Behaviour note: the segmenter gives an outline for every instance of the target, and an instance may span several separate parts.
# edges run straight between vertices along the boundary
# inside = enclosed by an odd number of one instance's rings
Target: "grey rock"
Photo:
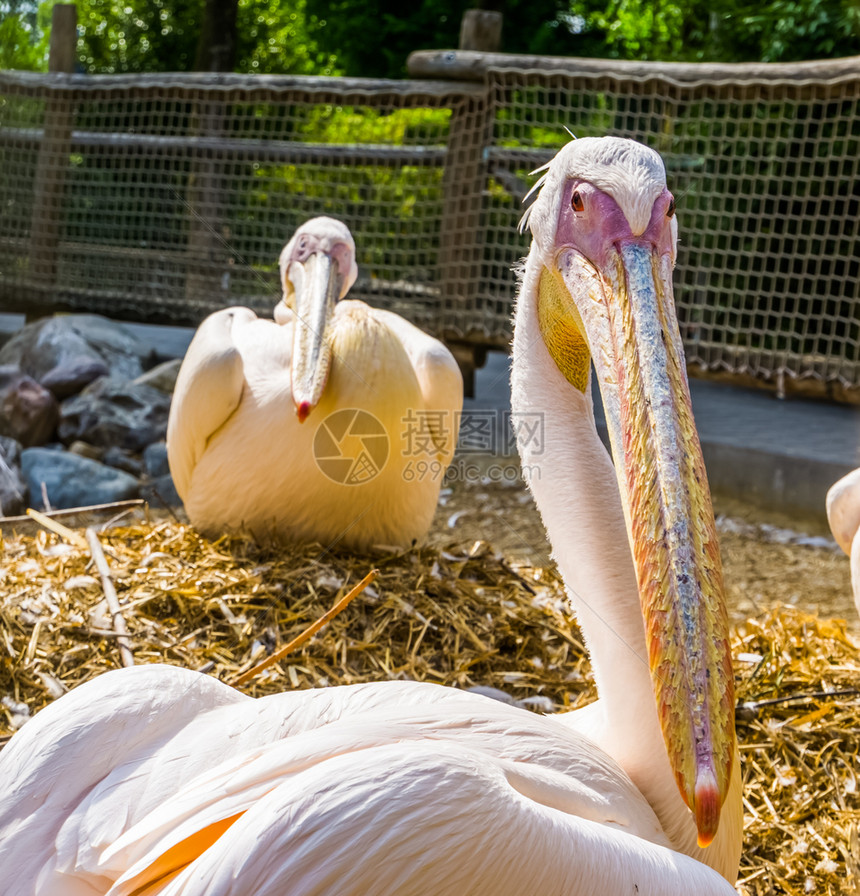
[[[20,466],[20,460],[22,448],[21,444],[13,438],[5,436],[0,436],[0,457],[12,466]]]
[[[13,365],[1,365],[0,370],[0,434],[16,439],[25,447],[42,444],[53,436],[58,422],[59,410],[57,402],[53,395],[30,376],[22,372]]]
[[[60,439],[67,444],[78,439],[102,447],[114,446],[133,452],[140,451],[147,445],[165,438],[171,396],[151,386],[109,378],[103,378],[91,384],[80,394],[64,401],[61,405],[58,431]]]
[[[139,497],[139,481],[133,476],[90,459],[66,452],[60,452],[43,448],[30,448],[23,451],[21,457],[22,468],[35,506],[39,509],[44,509],[41,500],[43,482],[51,506],[55,509],[78,507],[124,500]]]
[[[181,508],[183,503],[175,488],[171,475],[167,473],[141,485],[141,497],[145,498],[152,506],[159,507]]]
[[[0,517],[23,515],[27,506],[27,489],[16,470],[8,466],[5,461],[0,458]]]
[[[134,498],[139,494],[139,484],[136,478],[118,470],[108,467],[93,460],[69,453],[42,448],[31,448],[22,452],[22,469],[35,506],[41,507],[42,488],[43,482],[50,505],[55,509],[90,505]]]
[[[170,474],[167,451],[167,447],[165,441],[161,441],[150,444],[143,450],[143,465],[146,475],[154,479]]]
[[[19,442],[11,438],[0,436],[0,516],[9,516],[22,514],[26,510],[28,489],[20,468],[21,446]]]
[[[162,362],[135,379],[135,383],[149,385],[170,394],[174,391],[176,381],[182,362],[181,357]]]
[[[101,460],[104,453],[104,449],[89,444],[83,441],[78,440],[68,446],[68,451],[77,455],[95,460]]]
[[[59,400],[78,393],[87,385],[100,377],[108,375],[110,371],[108,367],[104,362],[86,357],[77,357],[62,362],[50,370],[41,377],[41,384],[50,391]]]
[[[0,364],[12,364],[62,397],[73,394],[88,383],[108,372],[115,378],[132,379],[141,375],[148,359],[149,349],[124,327],[98,315],[80,314],[46,318],[26,325],[0,349]]]
[[[118,447],[114,446],[109,446],[104,452],[101,458],[101,462],[109,466],[117,468],[137,477],[141,477],[143,470],[143,464],[140,457]]]

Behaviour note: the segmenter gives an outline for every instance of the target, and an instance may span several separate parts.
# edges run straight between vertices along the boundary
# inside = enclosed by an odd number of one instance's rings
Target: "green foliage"
[[[860,54],[860,2],[856,0],[768,0],[756,6],[743,0],[716,0],[708,5],[696,0],[680,3],[669,0],[573,0],[570,13],[582,23],[579,50],[580,54],[627,59],[654,59],[678,61],[794,61],[829,58]]]
[[[406,61],[411,52],[419,49],[454,48],[458,47],[461,21],[465,9],[477,7],[503,6],[503,51],[518,53],[568,54],[571,50],[570,34],[561,24],[561,18],[567,11],[568,0],[512,0],[508,2],[482,3],[471,0],[426,0],[408,7],[399,0],[317,0],[315,7],[319,14],[319,30],[313,32],[321,47],[336,54],[340,65],[346,74],[353,76],[401,78],[406,76]]]
[[[686,11],[671,0],[609,0],[605,8],[595,11],[590,18],[590,25],[604,34],[606,45],[606,56],[610,58],[639,59],[676,59],[683,56],[683,34]]]
[[[770,62],[830,58],[860,54],[860,1],[851,0],[773,0],[754,6],[734,0],[720,0],[713,9],[714,25],[706,48],[710,57],[730,61],[761,61]]]
[[[384,113],[374,109],[358,107],[335,107],[329,106],[311,109],[300,139],[310,142],[391,146],[408,145],[415,146],[444,145],[447,136],[450,113],[448,109],[401,109]]]
[[[398,164],[339,165],[335,164],[252,164],[252,186],[234,190],[238,203],[230,241],[245,258],[253,258],[257,271],[277,271],[277,253],[255,258],[255,247],[265,245],[272,232],[272,220],[278,220],[280,229],[286,233],[312,214],[328,214],[350,221],[355,237],[364,247],[363,265],[367,274],[385,279],[398,276],[409,267],[409,260],[391,256],[392,244],[403,240],[406,234],[413,234],[417,246],[435,246],[431,233],[439,217],[442,200],[442,169],[437,166]],[[445,145],[451,113],[447,109],[401,109],[386,113],[360,106],[314,106],[301,113],[295,108],[292,138],[303,143],[384,147]],[[245,185],[246,171],[239,174]]]
[[[275,0],[240,0],[238,18],[239,46],[237,72],[333,75],[341,74],[336,62],[335,54],[321,50],[312,36],[319,29],[319,18],[308,10],[306,0],[293,0],[288,4]]]
[[[606,0],[424,0],[407,8],[396,0],[276,0],[238,0],[238,72],[405,77],[408,54],[417,49],[457,47],[462,13],[472,6],[500,8],[504,18],[502,49],[507,52],[637,59],[740,61],[788,61],[860,54],[860,0],[766,0],[757,6],[741,0]],[[79,28],[78,55],[83,70],[92,73],[159,71],[188,71],[193,65],[205,0],[156,0],[132,4],[124,0],[77,0]],[[51,0],[0,0],[0,67],[46,71]]]
[[[152,0],[148,3],[131,6],[123,0],[110,0],[106,11],[104,0],[78,0],[81,35],[78,45],[88,71],[187,71],[193,67],[204,0]],[[240,0],[237,19],[239,33],[237,72],[312,74],[338,74],[332,55],[319,50],[308,29],[316,24],[316,17],[308,13],[306,0],[295,0],[288,4],[273,0]]]
[[[156,71],[184,71],[190,68],[194,59],[198,29],[203,7],[202,0],[152,0],[132,5],[122,0],[77,0],[78,14],[78,56],[88,73],[114,73]]]
[[[52,3],[46,2],[39,4],[30,0],[0,0],[0,69],[9,69],[47,71],[48,65],[48,25],[50,21],[50,11]]]

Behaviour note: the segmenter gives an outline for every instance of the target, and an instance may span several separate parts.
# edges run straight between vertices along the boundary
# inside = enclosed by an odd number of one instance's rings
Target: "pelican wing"
[[[374,308],[373,313],[397,335],[413,366],[425,404],[424,409],[405,409],[406,412],[420,410],[427,412],[426,423],[438,452],[438,460],[446,466],[453,457],[457,442],[460,415],[463,403],[463,379],[458,364],[449,350],[443,343],[394,313]]]
[[[153,863],[144,855],[187,857],[189,846],[214,843],[226,822],[229,826],[276,787],[312,767],[341,757],[396,744],[431,743],[444,754],[454,741],[458,748],[484,754],[484,762],[515,763],[523,782],[522,791],[564,812],[620,828],[654,842],[669,845],[652,811],[624,773],[584,738],[574,736],[558,727],[554,720],[543,720],[510,707],[473,696],[450,692],[451,699],[429,710],[419,705],[381,706],[373,710],[351,711],[342,718],[313,729],[247,751],[198,776],[110,846],[101,856],[100,867],[118,873],[132,867],[135,888],[143,885],[136,875]],[[154,864],[163,869],[164,857]],[[418,687],[414,696],[426,691]]]
[[[583,798],[559,772],[498,757],[458,744],[421,739],[338,753],[296,771],[253,801],[223,829],[211,823],[201,829],[202,837],[185,839],[185,854],[156,845],[108,892],[108,896],[144,893],[154,896],[236,896],[253,892],[257,896],[413,896],[439,894],[511,896],[533,892],[548,896],[583,896],[590,893],[695,894],[729,896],[735,892],[718,874],[692,859],[621,830],[569,812]]]
[[[243,361],[235,340],[235,328],[256,320],[256,315],[248,308],[234,307],[211,314],[199,327],[187,351],[178,376],[172,400],[168,424],[167,441],[169,465],[177,491],[184,500],[189,491],[194,468],[202,455],[211,436],[228,420],[240,403],[245,382]]]
[[[0,868],[4,869],[4,893],[33,893],[36,878],[47,879],[63,857],[56,854],[60,830],[93,787],[116,766],[151,754],[185,725],[189,717],[226,704],[235,705],[254,701],[214,679],[178,668],[149,665],[104,675],[77,688],[39,712],[13,739],[0,755],[0,779],[5,783],[0,791]],[[120,831],[130,806],[117,806],[113,822]],[[76,841],[75,852],[86,847]]]

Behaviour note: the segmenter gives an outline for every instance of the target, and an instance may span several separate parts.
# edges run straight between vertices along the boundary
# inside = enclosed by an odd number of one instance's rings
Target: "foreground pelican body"
[[[826,498],[826,512],[831,531],[836,541],[850,559],[851,584],[856,608],[860,614],[860,539],[856,536],[860,528],[860,467],[840,479],[829,489]]]
[[[203,322],[190,345],[176,383],[168,426],[168,457],[175,484],[192,524],[209,536],[244,529],[261,541],[314,541],[364,549],[375,544],[407,546],[427,532],[436,508],[441,481],[455,449],[463,393],[460,369],[444,345],[395,314],[344,297],[357,276],[352,236],[342,222],[318,217],[302,225],[281,254],[284,299],[275,310],[275,322],[257,318],[248,308],[233,307],[214,313]]]
[[[108,894],[304,896],[382,896],[386,894],[583,894],[597,892],[654,894],[732,894],[729,884],[705,866],[672,850],[653,812],[621,768],[558,718],[543,718],[490,699],[430,684],[391,682],[304,691],[251,699],[208,677],[177,668],[151,665],[110,673],[84,685],[38,714],[0,755],[5,790],[0,800],[0,860],[8,893],[45,896]]]
[[[36,715],[0,754],[0,854],[12,891],[23,896],[240,896],[523,896],[733,894],[741,844],[740,781],[731,712],[733,699],[713,524],[683,373],[676,370],[678,339],[667,278],[674,251],[674,223],[663,221],[669,202],[660,158],[637,144],[606,138],[573,142],[552,162],[529,219],[534,237],[517,305],[513,382],[513,414],[543,414],[545,438],[539,446],[521,436],[520,449],[591,652],[601,699],[584,710],[546,718],[476,695],[416,682],[387,682],[249,698],[205,676],[161,665],[116,671],[83,685]],[[586,365],[593,351],[615,447],[624,446],[616,474],[594,430]],[[649,304],[656,304],[668,357],[635,357]],[[594,320],[635,302],[633,329],[606,342]],[[619,209],[610,243],[582,250],[614,202]],[[604,206],[599,220],[587,220],[587,203]],[[638,260],[651,259],[651,292]],[[672,437],[682,439],[686,457],[678,459]],[[648,399],[647,412],[629,403],[636,396]],[[659,238],[646,234],[651,217]]]

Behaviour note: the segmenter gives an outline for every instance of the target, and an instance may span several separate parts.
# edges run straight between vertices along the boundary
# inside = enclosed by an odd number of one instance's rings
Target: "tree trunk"
[[[238,0],[206,0],[193,70],[212,72],[232,72],[235,68],[237,56],[237,22]]]

